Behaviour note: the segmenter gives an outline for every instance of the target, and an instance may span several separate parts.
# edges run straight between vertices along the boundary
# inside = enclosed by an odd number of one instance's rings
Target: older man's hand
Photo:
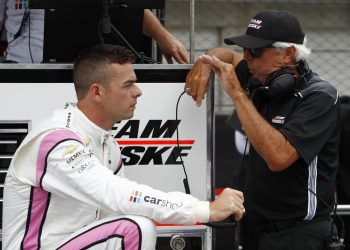
[[[186,79],[185,90],[187,94],[191,95],[194,101],[196,102],[197,106],[200,106],[204,97],[208,87],[211,74],[211,68],[210,64],[205,63],[200,59],[198,59],[188,74]]]

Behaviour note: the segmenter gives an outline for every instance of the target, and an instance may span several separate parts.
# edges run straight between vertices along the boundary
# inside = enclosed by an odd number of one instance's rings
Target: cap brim
[[[241,35],[243,36],[238,36],[227,38],[224,39],[224,42],[229,45],[237,45],[243,48],[256,48],[265,47],[274,43],[275,41],[268,40],[255,37],[248,35]]]

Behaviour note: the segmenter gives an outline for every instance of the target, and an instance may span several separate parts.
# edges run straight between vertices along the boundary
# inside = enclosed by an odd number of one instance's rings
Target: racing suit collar
[[[74,106],[76,107],[72,107],[74,113],[76,117],[76,121],[79,125],[83,127],[86,132],[91,136],[93,140],[97,142],[98,141],[102,144],[107,141],[110,135],[111,137],[112,130],[107,131],[101,128],[94,123],[90,120],[85,115],[82,111],[80,111],[78,107]]]

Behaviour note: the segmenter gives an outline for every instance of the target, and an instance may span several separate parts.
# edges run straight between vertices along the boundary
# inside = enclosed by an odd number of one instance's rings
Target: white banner
[[[138,99],[135,115],[131,120],[123,121],[115,127],[115,137],[122,149],[127,177],[136,181],[164,191],[185,191],[183,181],[185,176],[181,161],[181,156],[187,172],[191,193],[200,199],[205,200],[210,196],[208,192],[210,185],[209,171],[207,157],[207,109],[205,100],[200,108],[196,107],[194,101],[185,93],[180,100],[178,112],[178,121],[176,121],[176,103],[183,90],[184,83],[170,83],[137,83],[144,94]],[[74,87],[72,83],[0,83],[0,121],[17,121],[30,120],[35,127],[39,121],[51,115],[53,110],[64,108],[66,102],[76,102]],[[179,130],[179,141],[177,141],[176,130],[177,126]]]

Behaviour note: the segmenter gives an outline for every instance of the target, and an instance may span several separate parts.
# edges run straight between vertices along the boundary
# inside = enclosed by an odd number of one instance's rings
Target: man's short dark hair
[[[79,100],[85,96],[91,84],[94,83],[107,84],[108,78],[107,70],[109,69],[108,65],[117,63],[122,65],[128,63],[132,63],[135,61],[135,57],[133,53],[128,49],[122,46],[116,45],[107,44],[99,45],[89,48],[82,50],[74,63],[73,76],[73,80],[78,99]]]

